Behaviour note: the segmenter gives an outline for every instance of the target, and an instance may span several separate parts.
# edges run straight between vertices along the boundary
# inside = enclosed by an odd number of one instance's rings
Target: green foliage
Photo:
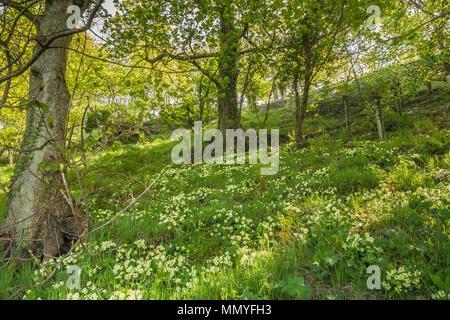
[[[360,138],[343,141],[326,135],[313,138],[309,147],[299,150],[289,145],[282,146],[280,158],[280,173],[274,177],[258,177],[253,166],[229,166],[205,165],[169,167],[152,191],[116,220],[113,225],[92,236],[87,244],[87,251],[74,260],[67,258],[54,276],[45,286],[34,288],[30,283],[31,269],[16,270],[17,276],[3,277],[5,289],[13,283],[20,283],[20,291],[4,289],[5,297],[10,298],[30,289],[24,298],[121,299],[125,298],[178,299],[263,299],[412,298],[441,299],[447,297],[448,252],[448,199],[444,168],[449,168],[448,131],[435,131],[431,136],[412,133],[414,129],[398,127],[389,141],[374,141]],[[171,163],[169,156],[174,143],[162,137],[149,144],[124,146],[118,143],[93,158],[88,167],[94,174],[85,175],[84,184],[92,195],[89,200],[91,222],[95,226],[107,221],[142,191],[162,168]],[[366,287],[367,265],[378,264],[382,271],[382,291],[370,292]],[[74,264],[82,268],[82,290],[67,291],[65,267]],[[446,152],[430,153],[426,146],[432,137]],[[47,272],[42,267],[33,277],[33,282],[44,278]],[[273,119],[284,119],[283,111],[274,110]],[[45,269],[57,268],[56,262],[48,262]],[[69,180],[75,179],[74,172],[68,172]],[[76,189],[73,194],[80,200]]]
[[[338,191],[344,193],[344,194],[353,192],[353,191],[361,189],[371,189],[376,187],[379,183],[379,179],[376,174],[376,173],[369,169],[365,169],[358,167],[338,169],[332,169],[330,173],[330,180],[332,185],[336,187]]]
[[[303,277],[296,277],[285,280],[279,281],[275,286],[275,288],[280,288],[282,293],[290,297],[295,297],[301,300],[307,300],[311,297],[312,289],[306,285]]]
[[[139,196],[164,168],[154,187],[104,229],[93,234],[67,257],[40,264],[27,262],[14,269],[11,265],[0,265],[0,299],[240,299],[450,299],[449,188],[450,152],[448,122],[448,85],[432,86],[448,67],[448,54],[445,50],[445,18],[429,20],[427,12],[445,14],[448,6],[444,0],[421,2],[416,9],[394,1],[211,1],[114,1],[120,11],[104,23],[109,38],[103,47],[85,34],[74,35],[66,77],[72,97],[68,123],[71,142],[67,155],[80,160],[81,139],[89,154],[82,180],[88,199],[90,226],[97,227],[110,220]],[[243,128],[280,129],[280,170],[276,176],[261,176],[257,165],[173,165],[169,156],[174,144],[167,134],[179,127],[192,128],[194,120],[208,121],[208,127],[216,126],[218,100],[227,96],[224,89],[243,107],[241,121]],[[23,100],[19,109],[0,108],[1,145],[19,147],[27,110],[29,120],[51,108],[39,102]],[[306,96],[303,126],[308,141],[300,148],[294,147],[297,110],[292,93],[284,102],[274,101],[273,87],[293,87],[293,78],[303,94],[311,84],[310,97]],[[52,128],[61,124],[48,117],[39,121],[36,129],[26,128],[26,147],[34,147],[45,124]],[[382,5],[382,26],[377,30],[366,30],[367,6]],[[382,271],[382,290],[370,291],[367,287],[367,266],[378,265]],[[13,104],[28,94],[27,82],[14,78],[6,104]],[[66,268],[74,264],[82,269],[81,289],[68,290]],[[75,170],[69,168],[66,176],[76,203],[82,208],[83,197]],[[380,104],[389,140],[377,142],[374,110]],[[15,180],[34,158],[32,152],[24,152],[15,167]],[[1,159],[0,182],[7,187],[14,170]],[[7,196],[0,189],[0,222],[7,215]],[[348,101],[350,128],[344,130],[343,104]],[[43,161],[37,169],[53,171],[60,167]],[[271,101],[267,113],[259,101]],[[43,286],[34,285],[47,278]]]

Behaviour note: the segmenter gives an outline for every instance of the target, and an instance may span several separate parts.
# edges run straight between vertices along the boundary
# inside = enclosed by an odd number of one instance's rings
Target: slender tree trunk
[[[402,116],[403,114],[404,104],[404,100],[402,96],[400,94],[400,96],[396,98],[397,112],[399,116]]]
[[[219,98],[218,102],[219,124],[220,131],[225,135],[226,133],[226,129],[234,129],[240,127],[240,123],[238,107],[237,90],[238,68],[237,64],[239,59],[239,39],[236,39],[236,33],[231,20],[230,14],[226,11],[227,7],[223,7],[220,12],[221,46],[221,60],[219,64],[219,84],[218,88]]]
[[[397,113],[400,115],[398,116],[402,116],[403,111],[404,107],[404,103],[403,94],[401,86],[400,81],[396,76],[394,79],[394,83],[393,88],[395,96],[395,100],[397,107]]]
[[[360,83],[356,72],[353,68],[352,70],[356,84],[357,84],[358,94],[360,97],[361,95],[361,88]]]
[[[250,107],[256,107],[256,100],[257,100],[256,96],[252,94],[248,94],[246,98],[247,100],[247,106]]]
[[[402,116],[402,111],[400,99],[397,97],[396,99],[395,97],[396,109],[396,110],[399,116]]]
[[[293,84],[294,98],[296,109],[296,141],[298,144],[298,135],[297,122],[299,117],[299,113],[301,108],[301,103],[299,91],[298,86],[299,75],[297,74],[294,75]]]
[[[249,94],[246,95],[247,107],[248,107],[252,106],[252,102],[251,95]]]
[[[273,83],[273,87],[272,89],[274,101],[278,101],[279,99],[279,97],[277,87],[278,87],[276,83],[276,82]]]
[[[191,114],[191,110],[188,104],[186,104],[186,128],[192,129],[194,124],[192,118]]]
[[[296,142],[301,145],[304,141],[303,127],[303,123],[306,112],[308,102],[310,86],[308,75],[305,75],[305,81],[303,90],[302,94],[302,98],[300,101],[300,97],[298,89],[298,82],[299,78],[298,74],[294,76],[293,88],[295,95],[295,102],[297,111],[296,126]]]
[[[382,113],[381,100],[380,98],[377,98],[376,101],[375,113],[377,124],[379,139],[384,140],[382,139],[386,139],[384,123],[383,117]]]
[[[298,91],[299,81],[299,74],[294,75],[293,88],[295,96],[295,106],[297,111],[297,115],[295,131],[295,140],[297,144],[302,144],[305,140],[303,134],[303,121],[305,117],[306,112],[306,108],[308,104],[309,90],[310,85],[308,80],[305,81],[305,83],[302,94],[302,98],[300,101],[300,95]]]
[[[278,83],[278,87],[280,99],[284,99],[286,94],[285,95],[286,90],[284,86],[279,84]]]
[[[199,106],[199,120],[202,121],[203,121],[204,104],[203,87],[202,83],[203,79],[203,75],[202,78],[201,77],[200,82],[198,88]]]
[[[70,242],[78,237],[86,224],[85,217],[77,210],[71,197],[67,194],[60,165],[64,162],[65,126],[70,100],[70,94],[66,84],[65,76],[67,60],[67,52],[66,48],[70,46],[71,38],[66,36],[56,40],[51,44],[59,48],[48,49],[35,61],[30,70],[29,93],[30,107],[27,112],[25,133],[23,139],[21,151],[12,181],[8,207],[8,214],[0,229],[0,233],[9,235],[8,251],[12,252],[18,250],[20,255],[26,255],[27,249],[46,260],[67,250]],[[44,40],[47,36],[66,29],[67,7],[74,2],[70,0],[61,0],[57,1],[47,1],[45,11],[40,17],[36,27],[37,37]],[[39,49],[38,45],[34,48],[35,52]]]

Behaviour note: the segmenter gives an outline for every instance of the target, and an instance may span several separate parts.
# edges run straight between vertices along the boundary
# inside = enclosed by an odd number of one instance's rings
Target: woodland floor
[[[61,261],[51,261],[40,267],[35,262],[25,263],[13,270],[11,265],[0,267],[0,298],[7,299],[321,299],[450,299],[449,232],[450,166],[449,93],[438,91],[430,104],[412,100],[401,117],[387,107],[385,115],[388,141],[378,141],[372,115],[360,115],[348,132],[341,126],[341,117],[331,118],[313,115],[306,120],[306,132],[315,134],[307,148],[296,149],[290,140],[294,126],[292,105],[270,111],[267,128],[281,128],[282,141],[279,173],[273,176],[260,176],[259,165],[171,165],[170,151],[174,144],[168,137],[158,136],[149,141],[131,145],[115,144],[91,160],[84,183],[89,194],[89,208],[92,227],[98,226],[112,217],[144,190],[165,167],[164,172],[151,190],[109,226],[94,234],[69,257]],[[381,289],[369,290],[366,284],[369,265],[378,265],[381,271]],[[81,289],[68,289],[66,268],[73,265],[81,269]],[[7,183],[14,169],[3,163],[0,167],[0,182]],[[6,215],[6,196],[0,192],[0,220]],[[244,127],[250,127],[258,120],[254,115],[246,114]],[[38,286],[56,267],[57,270],[50,279]],[[80,190],[73,189],[74,198],[80,199]]]

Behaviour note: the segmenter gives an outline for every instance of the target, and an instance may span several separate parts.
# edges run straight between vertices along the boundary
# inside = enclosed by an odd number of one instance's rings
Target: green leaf
[[[448,293],[450,293],[450,275],[447,275],[445,279],[445,281],[444,290]]]
[[[303,277],[297,277],[286,280],[283,280],[279,282],[278,283],[276,287],[277,287],[281,288],[281,292],[292,297],[297,297],[298,299],[305,300],[310,298],[312,291],[312,290],[309,286],[305,285]]]
[[[432,281],[437,287],[442,288],[444,287],[442,279],[436,274],[432,275],[431,274],[431,279]]]

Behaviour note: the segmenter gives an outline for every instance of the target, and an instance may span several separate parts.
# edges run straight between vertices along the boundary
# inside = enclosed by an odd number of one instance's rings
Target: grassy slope
[[[32,285],[45,278],[46,270],[26,263],[12,273],[9,266],[0,270],[0,298],[70,298],[91,299],[95,298],[206,299],[266,298],[277,299],[304,298],[323,299],[350,298],[440,298],[445,286],[450,284],[448,228],[449,175],[450,165],[448,118],[449,96],[445,93],[430,106],[414,102],[401,119],[393,112],[386,112],[386,121],[390,129],[388,141],[376,141],[372,118],[360,118],[353,124],[352,133],[339,130],[330,135],[329,130],[340,119],[325,119],[319,116],[307,120],[307,131],[321,134],[311,139],[309,148],[298,150],[288,143],[282,146],[279,173],[274,176],[260,176],[258,166],[232,166],[208,165],[178,166],[170,165],[170,151],[174,143],[164,139],[141,145],[117,146],[102,153],[91,162],[85,183],[91,194],[89,202],[92,223],[98,225],[114,215],[149,184],[164,167],[169,166],[151,192],[115,221],[114,225],[92,235],[84,254],[64,260],[53,277],[42,286]],[[272,110],[267,124],[269,128],[281,128],[281,134],[287,139],[294,126],[292,107]],[[68,290],[65,284],[67,277],[65,270],[68,265],[76,265],[81,268],[81,290]],[[382,272],[382,290],[368,290],[366,285],[368,265],[378,265]],[[243,124],[250,127],[257,123],[255,115],[248,115]],[[1,179],[5,180],[11,173],[10,169],[1,168]],[[5,209],[5,199],[0,197],[0,218]],[[50,262],[44,267],[52,272],[56,262]]]

